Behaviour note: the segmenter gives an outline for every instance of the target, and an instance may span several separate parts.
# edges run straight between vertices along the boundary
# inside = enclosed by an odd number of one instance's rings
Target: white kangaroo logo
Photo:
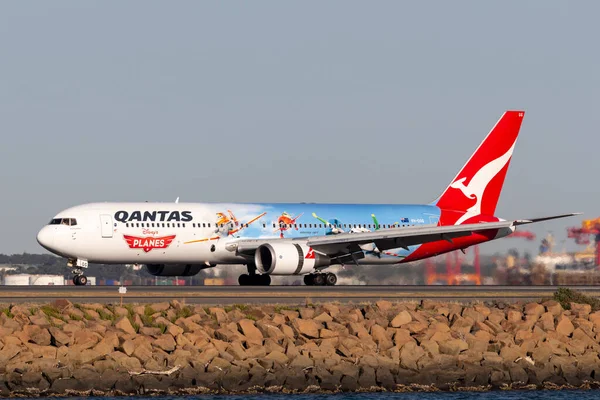
[[[510,149],[503,155],[496,159],[491,161],[480,169],[473,177],[467,186],[465,186],[464,181],[468,178],[464,177],[457,180],[450,185],[450,187],[461,190],[464,195],[470,199],[476,199],[476,203],[466,211],[464,215],[456,221],[455,225],[458,225],[469,218],[481,214],[481,204],[483,195],[490,181],[502,170],[509,160],[512,155],[515,144],[514,142]]]

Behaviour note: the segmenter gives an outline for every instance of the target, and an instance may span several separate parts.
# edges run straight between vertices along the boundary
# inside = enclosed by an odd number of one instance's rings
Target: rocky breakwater
[[[177,302],[122,307],[98,304],[75,304],[61,300],[49,305],[21,305],[4,308],[0,315],[0,396],[22,395],[125,394],[273,391],[278,392],[388,390],[482,390],[496,388],[580,387],[594,385],[600,372],[600,314],[586,304],[573,304],[568,311],[555,301],[524,304],[465,305],[425,301],[418,303],[392,303],[385,301],[359,305],[328,304],[294,307],[272,306],[249,306],[219,307],[185,306]]]

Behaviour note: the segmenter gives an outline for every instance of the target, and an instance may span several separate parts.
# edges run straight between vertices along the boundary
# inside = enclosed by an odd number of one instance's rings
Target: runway
[[[127,292],[120,295],[118,286],[0,286],[0,303],[34,303],[47,302],[59,298],[65,298],[75,302],[87,302],[114,303],[122,301],[132,303],[148,303],[166,301],[174,299],[188,303],[213,305],[218,304],[254,303],[259,304],[301,304],[307,302],[317,303],[329,301],[350,302],[357,303],[384,299],[392,301],[431,299],[466,302],[477,300],[488,301],[501,299],[506,301],[525,300],[537,300],[551,298],[558,287],[554,286],[331,286],[327,287],[291,286],[248,287],[234,286],[131,286],[126,288]],[[592,296],[600,296],[600,286],[574,286],[573,289]]]

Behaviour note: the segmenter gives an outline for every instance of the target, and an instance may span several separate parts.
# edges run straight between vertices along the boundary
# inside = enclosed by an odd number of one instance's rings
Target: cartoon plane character
[[[263,217],[267,213],[265,212],[249,220],[248,222],[240,224],[234,214],[228,209],[228,216],[224,213],[218,212],[216,213],[217,217],[215,235],[207,238],[185,242],[185,244],[203,242],[211,240],[215,240],[232,235],[248,227],[249,225]]]
[[[274,232],[280,231],[280,238],[284,238],[284,232],[292,228],[296,222],[302,215],[302,213],[296,216],[297,217],[292,217],[289,213],[283,212],[279,217],[277,222],[279,227]],[[294,229],[298,230],[297,224]]]
[[[344,231],[342,228],[342,223],[337,219],[332,219],[328,220],[328,221],[322,218],[317,216],[316,213],[312,213],[312,216],[323,223],[327,227],[326,234],[327,235],[329,235],[343,233]]]

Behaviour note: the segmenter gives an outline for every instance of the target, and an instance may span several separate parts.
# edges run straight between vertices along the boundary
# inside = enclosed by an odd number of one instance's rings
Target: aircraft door
[[[113,236],[112,217],[111,215],[100,215],[101,229],[101,234],[103,238],[110,238]]]
[[[433,224],[437,225],[439,221],[439,217],[437,216],[429,216],[430,224]]]

